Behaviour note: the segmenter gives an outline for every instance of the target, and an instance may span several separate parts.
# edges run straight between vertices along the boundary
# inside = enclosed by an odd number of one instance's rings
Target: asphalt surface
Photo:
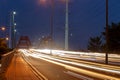
[[[28,61],[41,73],[49,80],[104,80],[104,79],[108,80],[110,79],[115,80],[119,80],[119,78],[115,78],[113,74],[113,76],[104,74],[104,72],[100,73],[99,73],[95,71],[94,73],[94,70],[90,71],[90,70],[79,67],[72,65],[68,64],[74,62],[73,60],[71,61],[67,61],[69,63],[66,63],[66,59],[67,60],[66,58],[65,60],[59,59],[51,55],[45,55],[40,53],[34,52],[33,53],[29,51],[24,51],[23,54],[25,59]],[[113,69],[115,68],[113,65]],[[105,67],[104,65],[103,67]],[[107,73],[109,73],[108,71]],[[108,67],[109,69],[109,66]]]
[[[39,80],[37,76],[35,75],[31,69],[31,67],[24,61],[19,53],[17,54],[15,54],[9,67],[8,66],[8,70],[7,70],[5,75],[6,79],[4,80]]]
[[[69,70],[65,68],[64,67],[49,63],[49,62],[39,59],[33,58],[34,57],[29,57],[29,60],[34,67],[41,73],[49,80],[85,80],[83,79],[87,80],[88,79],[93,80],[93,78],[88,77],[84,75],[80,75],[79,73],[79,75],[75,72]]]
[[[105,74],[101,73],[99,73],[92,71],[76,66],[72,64],[69,64],[72,62],[74,62],[74,60],[71,60],[71,61],[67,59],[60,58],[60,59],[55,56],[49,55],[44,55],[39,53],[33,52],[33,53],[27,50],[24,51],[20,53],[14,55],[13,59],[6,73],[6,80],[111,80],[109,79],[114,80],[120,80],[120,78],[116,78],[113,76],[109,76]],[[41,79],[39,78],[41,76],[45,78],[43,79]],[[70,63],[64,63],[67,62],[65,61],[70,62]],[[110,67],[114,69],[114,65],[113,67]],[[61,61],[57,61],[57,59],[59,60]],[[66,62],[61,62],[64,61]],[[31,67],[32,65],[32,69]],[[118,67],[117,69],[119,69]],[[38,76],[39,74],[39,77]]]

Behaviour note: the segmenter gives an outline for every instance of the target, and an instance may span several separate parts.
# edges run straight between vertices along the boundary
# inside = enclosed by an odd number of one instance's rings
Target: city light
[[[15,32],[17,32],[16,28],[14,31]]]
[[[18,24],[14,23],[14,27],[15,26]]]
[[[13,12],[14,16],[16,13],[14,10]]]
[[[1,27],[1,30],[4,31],[7,29],[5,27]]]
[[[48,1],[46,0],[40,0],[41,1],[39,2],[44,4]]]
[[[6,41],[10,40],[8,39],[10,38],[6,37]]]
[[[49,2],[47,1],[49,0],[38,0],[38,4],[42,5],[43,6],[47,6]]]
[[[62,66],[68,70],[73,71],[79,73],[86,74],[90,76],[94,76],[95,77],[96,75],[96,78],[101,78],[101,77],[105,79],[111,79],[118,80],[118,78],[103,74],[97,73],[96,73],[92,71],[81,69],[77,67],[74,66],[76,66],[83,67],[91,69],[103,71],[108,72],[115,74],[119,74],[120,72],[115,69],[119,68],[120,67],[110,66],[106,66],[103,64],[99,64],[99,65],[98,67],[98,63],[93,63],[94,65],[91,64],[91,62],[85,62],[87,63],[80,62],[82,63],[75,61],[68,61],[71,59],[67,60],[69,59],[55,58],[52,56],[52,57],[48,55],[42,54],[44,53],[40,54],[42,53],[37,53],[33,51],[32,50],[32,54],[31,51],[26,50],[22,49],[24,50],[20,49],[22,50],[18,50],[24,54],[22,55],[25,55],[27,57],[33,57],[37,59],[42,59],[43,60],[57,65]],[[91,78],[88,79],[91,80]],[[44,50],[47,51],[49,50]]]

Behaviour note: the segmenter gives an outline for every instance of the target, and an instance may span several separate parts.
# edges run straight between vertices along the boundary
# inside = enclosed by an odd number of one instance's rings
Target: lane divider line
[[[83,80],[95,80],[93,79],[82,75],[69,71],[65,72],[65,71],[63,72],[67,74],[75,77]]]
[[[24,55],[22,53],[22,56],[27,63],[31,68],[31,69],[36,76],[41,80],[48,80],[45,76],[36,69],[31,63],[27,61]]]

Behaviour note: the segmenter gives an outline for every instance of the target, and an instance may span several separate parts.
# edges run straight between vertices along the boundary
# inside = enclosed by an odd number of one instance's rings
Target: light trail
[[[108,66],[105,70],[105,68],[100,68],[102,66],[104,65],[102,65],[99,67],[97,65],[97,67],[93,65],[84,64],[80,63],[67,61],[53,58],[53,57],[46,55],[38,54],[34,54],[33,53],[34,57],[38,58],[42,58],[40,57],[44,58],[56,61],[64,63],[71,64],[77,66],[89,68],[93,69],[97,69],[98,70],[110,72],[120,74],[120,69],[119,71],[113,70],[113,68],[110,70],[111,69],[106,69],[109,68]]]
[[[97,67],[92,66],[84,64],[77,63],[73,62],[65,61],[57,59],[55,59],[47,55],[44,55],[37,53],[38,54],[34,53],[28,53],[27,51],[23,51],[24,53],[24,55],[29,56],[36,58],[37,58],[50,62],[64,67],[70,70],[84,74],[87,73],[87,75],[91,76],[93,77],[93,74],[95,78],[95,76],[98,77],[99,75],[99,78],[112,79],[113,79],[117,80],[118,79],[114,77],[114,78],[109,76],[97,73],[85,70],[75,67],[64,64],[63,63],[68,63],[74,65],[81,66],[89,68],[93,68],[101,70],[104,70],[110,72],[119,73],[120,75],[120,71],[111,70]],[[62,63],[60,63],[61,61]],[[57,63],[57,61],[58,61],[58,62]],[[91,75],[91,74],[92,74],[92,75]]]
[[[99,53],[85,52],[79,52],[71,51],[57,50],[52,50],[52,55],[63,57],[68,58],[78,59],[92,61],[96,62],[100,62],[104,63],[105,61],[105,53]],[[109,63],[112,64],[120,65],[120,55],[116,54],[109,54]],[[40,53],[49,54],[50,54],[50,50],[48,49],[30,49],[31,51],[35,51]]]
[[[94,80],[94,79],[84,76],[78,74],[70,71],[66,71],[68,72],[63,72],[65,73],[73,76],[83,80]]]
[[[85,55],[90,56],[103,57],[105,56],[105,53],[91,52],[79,52],[71,51],[57,50],[52,50],[52,53],[58,55],[63,54],[67,54],[80,55]],[[29,50],[41,52],[44,53],[50,54],[50,49],[31,49]],[[120,55],[116,54],[109,54],[109,57],[113,58],[111,57],[116,58],[120,58]]]
[[[60,60],[63,58],[59,59],[56,59],[49,56],[40,54],[38,53],[39,54],[34,53],[33,55],[38,57],[39,58],[38,56],[43,57],[48,59],[55,60],[61,62],[70,64],[78,66],[83,67],[94,69],[105,71],[115,73],[120,74],[120,68],[119,68],[116,66],[109,66],[101,64],[89,62],[84,61],[80,61],[75,63],[75,62],[73,64],[73,61],[76,61],[76,60],[71,61],[73,60],[70,61],[70,59]],[[46,50],[44,51],[49,52],[49,50]],[[69,60],[69,61],[65,61],[65,60]],[[116,71],[116,69],[117,69],[117,70]]]

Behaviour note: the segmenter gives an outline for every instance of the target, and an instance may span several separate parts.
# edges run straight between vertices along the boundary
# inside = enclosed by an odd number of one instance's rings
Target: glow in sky
[[[65,0],[38,0],[38,3],[42,5],[47,5],[51,3],[52,1],[56,2],[57,1],[61,3],[65,3],[67,1]],[[67,0],[70,1],[72,0]]]

